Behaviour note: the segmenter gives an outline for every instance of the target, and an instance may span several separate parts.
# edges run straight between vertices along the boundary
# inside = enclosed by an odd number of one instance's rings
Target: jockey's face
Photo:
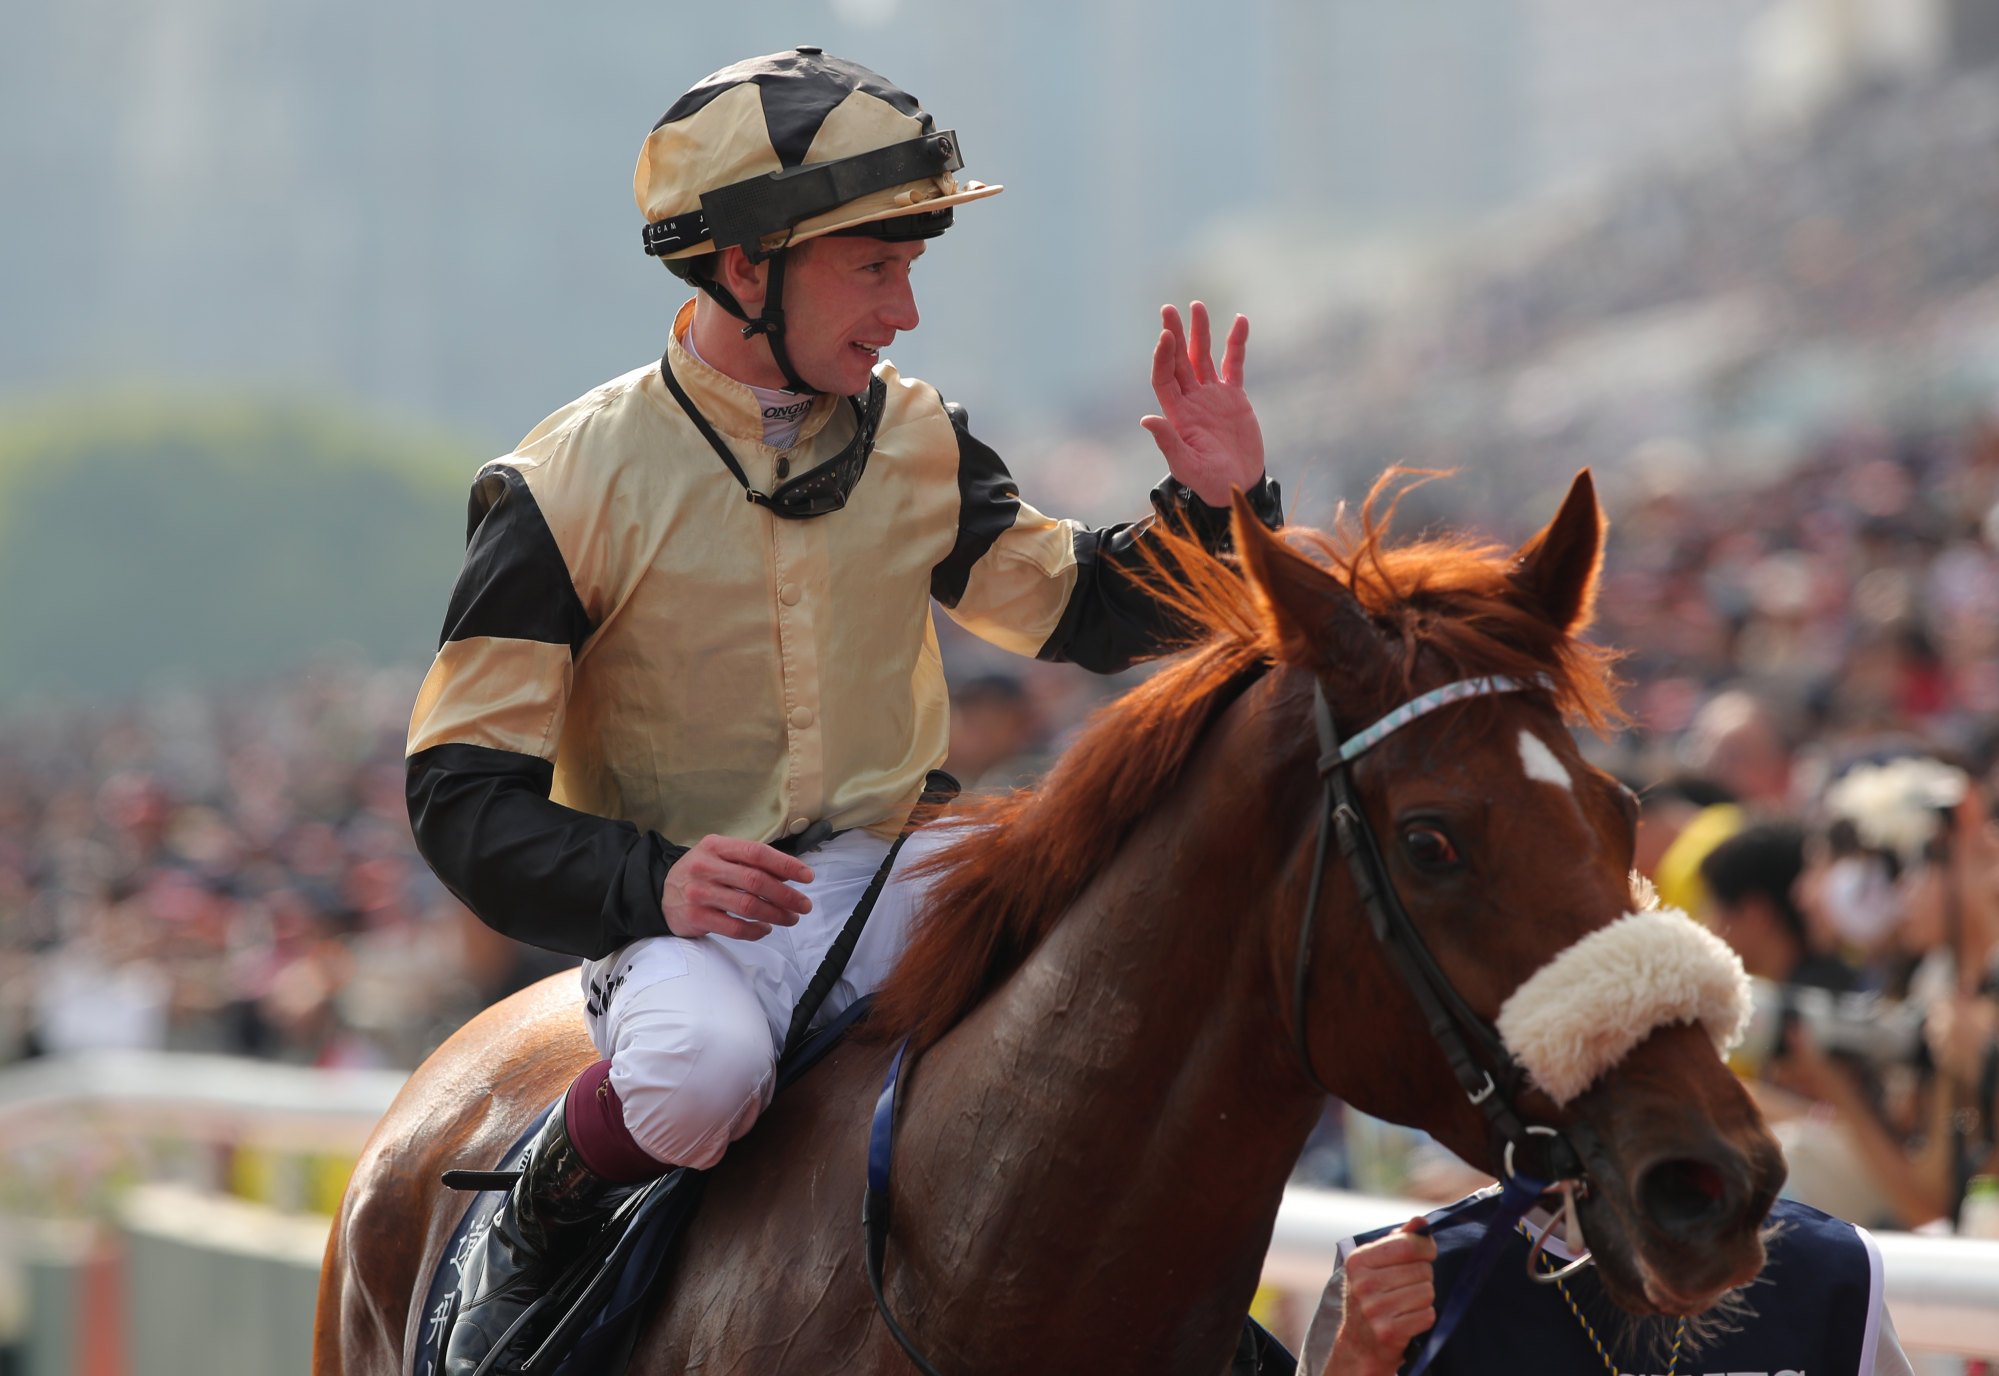
[[[899,332],[915,329],[919,321],[911,280],[911,268],[926,249],[923,241],[896,243],[865,237],[825,236],[790,249],[784,286],[785,344],[798,375],[818,391],[854,396],[867,388],[872,368]]]

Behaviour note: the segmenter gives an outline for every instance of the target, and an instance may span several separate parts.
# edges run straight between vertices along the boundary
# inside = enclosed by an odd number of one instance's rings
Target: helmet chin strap
[[[788,252],[780,250],[770,256],[764,304],[758,318],[745,324],[743,331],[745,339],[761,334],[765,337],[773,358],[786,380],[786,390],[800,394],[815,394],[819,391],[803,380],[793,366],[784,343],[784,320],[782,301]]]
[[[782,303],[787,253],[781,249],[768,255],[769,269],[764,303],[760,315],[751,318],[733,294],[705,274],[695,279],[695,283],[735,318],[743,321],[742,334],[745,340],[760,335],[765,337],[773,359],[785,380],[785,390],[798,394],[815,395],[821,390],[810,385],[800,377],[791,361],[783,340],[784,322]]]

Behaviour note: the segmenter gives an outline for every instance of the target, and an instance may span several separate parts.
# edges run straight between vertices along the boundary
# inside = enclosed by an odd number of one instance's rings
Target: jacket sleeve
[[[1157,519],[1175,518],[1211,552],[1224,553],[1231,543],[1230,512],[1208,505],[1170,476],[1151,492],[1153,516],[1096,530],[1046,517],[1023,501],[1000,456],[970,434],[962,407],[948,406],[958,444],[959,526],[953,550],[933,571],[931,593],[959,623],[992,642],[1045,660],[1070,661],[1097,672],[1113,673],[1174,646],[1177,628],[1162,606],[1132,574],[1142,567],[1141,544]],[[1281,490],[1267,475],[1246,494],[1259,518],[1274,529],[1282,524]]]
[[[439,650],[419,693],[408,740],[406,798],[417,847],[450,891],[491,927],[511,937],[557,952],[597,959],[640,937],[667,934],[660,903],[667,868],[686,850],[631,824],[592,815],[550,801],[555,755],[568,698],[574,657],[593,629],[555,538],[524,476],[510,465],[494,464],[483,470],[472,491],[466,557],[452,594]]]

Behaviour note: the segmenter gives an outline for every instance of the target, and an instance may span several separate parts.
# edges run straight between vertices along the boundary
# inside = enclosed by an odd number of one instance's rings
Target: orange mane
[[[909,948],[877,996],[869,1034],[884,1039],[911,1038],[918,1049],[931,1045],[1016,970],[1060,919],[1092,876],[1115,855],[1156,800],[1173,787],[1200,737],[1255,668],[1275,661],[1280,638],[1266,610],[1235,568],[1179,532],[1155,529],[1147,542],[1148,584],[1186,628],[1190,650],[1096,714],[1040,787],[963,801],[953,814],[982,828],[922,864],[934,880]],[[1612,652],[1564,633],[1522,600],[1511,578],[1512,551],[1457,535],[1390,547],[1385,541],[1400,496],[1425,475],[1391,469],[1370,490],[1356,526],[1342,521],[1333,533],[1287,528],[1286,541],[1333,571],[1353,592],[1400,653],[1406,689],[1421,648],[1457,676],[1545,677],[1563,714],[1600,732],[1619,720]]]

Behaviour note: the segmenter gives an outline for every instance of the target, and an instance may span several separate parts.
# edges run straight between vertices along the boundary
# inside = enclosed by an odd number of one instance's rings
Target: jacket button
[[[789,717],[790,724],[793,728],[802,729],[810,727],[814,720],[814,712],[809,708],[801,706],[793,709]]]
[[[795,583],[784,583],[779,590],[779,598],[786,606],[796,606],[802,598],[802,589]]]
[[[810,825],[809,819],[802,817],[795,817],[789,822],[787,827],[788,833],[795,836],[803,833]]]

